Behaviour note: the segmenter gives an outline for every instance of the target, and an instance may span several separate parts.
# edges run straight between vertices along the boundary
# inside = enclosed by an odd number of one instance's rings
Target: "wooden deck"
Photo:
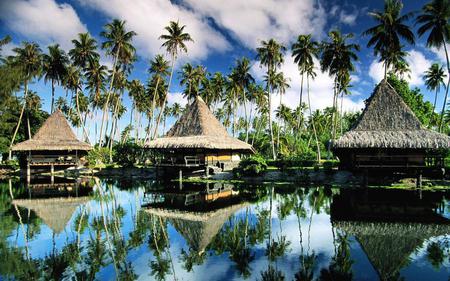
[[[443,158],[440,156],[428,156],[424,157],[423,155],[355,155],[355,168],[370,168],[387,169],[391,168],[393,169],[402,168],[406,169],[411,168],[426,168],[441,167],[443,164]]]

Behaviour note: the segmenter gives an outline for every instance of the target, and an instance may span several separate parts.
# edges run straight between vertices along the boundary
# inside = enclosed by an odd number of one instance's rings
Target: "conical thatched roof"
[[[72,217],[72,216],[75,211],[80,205],[89,201],[89,197],[74,197],[70,198],[61,198],[39,199],[19,199],[13,200],[13,204],[14,204],[20,207],[26,208],[35,212],[37,216],[41,218],[47,226],[51,228],[57,234],[62,232]]]
[[[450,224],[429,224],[407,223],[388,223],[366,222],[352,222],[338,221],[333,223],[337,228],[356,238],[370,261],[380,276],[380,280],[394,280],[401,269],[409,264],[409,258],[416,249],[422,246],[423,242],[432,237],[443,235],[450,233]]]
[[[146,146],[149,148],[164,149],[181,149],[186,148],[191,149],[195,148],[228,150],[253,151],[252,146],[244,142],[230,136],[223,126],[209,109],[201,97],[197,97],[186,109],[185,112],[168,132],[165,137],[159,138],[149,142]]]
[[[423,128],[420,122],[403,100],[389,84],[385,79],[377,87],[375,93],[371,96],[367,105],[360,118],[354,128],[333,142],[333,147],[338,149],[341,148],[400,148],[431,149],[450,148],[450,139],[448,136]]]
[[[199,253],[204,252],[206,248],[212,241],[217,234],[228,219],[232,215],[247,205],[247,203],[241,203],[208,212],[196,212],[184,211],[172,209],[152,208],[150,207],[146,209],[147,213],[161,217],[168,220],[174,227],[184,238],[189,246],[195,251]]]
[[[44,123],[34,136],[29,140],[17,144],[11,149],[14,151],[53,150],[90,150],[92,147],[87,143],[79,141],[70,126],[64,115],[60,110],[56,110]]]

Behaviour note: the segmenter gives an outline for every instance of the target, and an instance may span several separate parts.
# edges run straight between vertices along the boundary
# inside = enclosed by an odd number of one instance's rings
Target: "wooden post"
[[[418,171],[418,173],[416,181],[416,188],[421,189],[422,187],[422,172],[420,171]]]
[[[54,182],[54,164],[51,164],[51,183],[53,186]]]
[[[207,164],[205,168],[205,173],[207,179],[209,176],[209,168]]]
[[[31,171],[30,165],[31,164],[27,163],[27,169],[26,173],[27,183],[28,184],[30,183]]]
[[[363,174],[363,185],[364,187],[368,187],[368,169],[364,169]]]
[[[182,176],[183,172],[182,174],[182,169],[180,169],[179,172],[179,182],[182,183],[182,179],[183,175]]]

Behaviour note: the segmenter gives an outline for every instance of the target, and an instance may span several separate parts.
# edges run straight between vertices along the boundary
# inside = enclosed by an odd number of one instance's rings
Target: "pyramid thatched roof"
[[[147,213],[167,219],[184,238],[189,246],[194,250],[201,254],[211,242],[231,215],[232,215],[249,204],[244,202],[208,212],[196,212],[176,210],[176,209],[149,208],[145,209]]]
[[[12,149],[13,151],[54,150],[89,150],[93,147],[86,143],[78,140],[71,128],[66,118],[60,110],[56,110],[44,123],[34,136],[30,139],[17,144]]]
[[[206,149],[232,150],[247,151],[253,151],[252,146],[244,142],[230,136],[222,124],[216,118],[202,99],[201,97],[198,97],[186,108],[185,112],[168,132],[164,137],[153,140],[147,143],[147,148],[164,149],[193,149],[197,148]]]
[[[14,199],[12,203],[20,207],[26,208],[35,212],[37,216],[41,218],[47,226],[53,230],[57,234],[62,232],[72,217],[74,212],[80,205],[89,201],[89,197],[74,197],[70,198],[60,198],[38,199]]]
[[[396,92],[393,87],[389,85],[387,81],[383,79],[377,87],[374,94],[370,98],[368,103],[360,118],[354,128],[333,142],[334,149],[347,148],[387,148],[406,149],[410,148],[419,149],[431,149],[450,148],[450,138],[443,134],[423,128],[420,122],[413,112]]]
[[[393,280],[402,268],[408,265],[410,261],[409,257],[417,248],[421,247],[424,241],[432,237],[443,235],[450,233],[450,224],[430,224],[408,223],[355,222],[339,221],[335,221],[334,226],[350,235],[354,236],[358,241],[370,261],[380,276],[380,280]]]

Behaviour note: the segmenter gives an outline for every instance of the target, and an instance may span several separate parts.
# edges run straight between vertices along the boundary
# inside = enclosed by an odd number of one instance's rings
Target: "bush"
[[[15,170],[19,168],[19,161],[16,159],[10,159],[12,160],[7,160],[5,161],[5,165],[9,167],[10,168]]]
[[[283,170],[284,169],[290,167],[312,167],[316,165],[317,164],[317,160],[315,160],[315,155],[303,154],[305,155],[298,156],[294,156],[282,158],[278,160],[272,160],[268,161],[268,165],[276,167]]]
[[[329,171],[331,171],[333,168],[338,167],[338,161],[332,160],[327,160],[329,161],[324,161],[322,165],[323,165],[324,170]]]
[[[115,152],[115,156],[113,158],[114,162],[120,165],[125,166],[131,166],[145,163],[151,156],[150,150],[144,148],[135,143],[128,142],[123,144],[119,144],[114,147]]]
[[[94,166],[103,165],[109,163],[109,149],[105,147],[95,147],[95,148],[89,151],[87,156],[86,158],[90,167]]]
[[[255,155],[250,157],[243,160],[239,163],[238,171],[237,171],[240,175],[245,176],[256,176],[260,175],[266,171],[268,166],[266,162],[265,158],[259,155]]]

